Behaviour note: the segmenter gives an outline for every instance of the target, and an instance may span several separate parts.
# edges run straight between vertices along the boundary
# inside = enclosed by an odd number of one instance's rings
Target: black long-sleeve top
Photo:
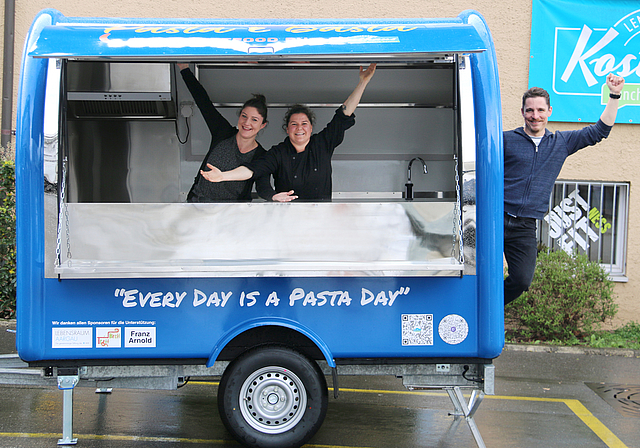
[[[304,151],[299,153],[295,150],[288,137],[282,142],[272,147],[264,157],[255,158],[250,162],[243,164],[253,171],[255,179],[273,174],[276,192],[284,192],[293,190],[300,200],[308,200],[330,201],[332,196],[332,173],[331,160],[334,150],[343,141],[345,131],[355,124],[355,115],[346,116],[340,107],[332,119],[322,131],[312,136]]]
[[[253,184],[255,180],[257,190],[261,196],[267,196],[273,191],[268,177],[258,178],[254,177],[250,180],[219,183],[211,183],[200,174],[201,170],[208,171],[207,165],[208,163],[225,171],[233,169],[258,157],[263,156],[266,152],[260,144],[253,150],[244,154],[239,151],[236,140],[238,129],[230,124],[220,113],[213,104],[208,94],[189,68],[180,71],[182,76],[211,133],[211,139],[210,148],[203,160],[187,197],[187,202],[214,202],[237,201],[251,201],[251,193]]]

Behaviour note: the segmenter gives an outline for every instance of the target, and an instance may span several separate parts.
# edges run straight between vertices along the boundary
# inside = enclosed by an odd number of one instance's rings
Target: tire
[[[233,361],[226,369],[221,379],[218,390],[218,407],[221,419],[227,429],[237,441],[248,447],[263,448],[289,448],[300,447],[312,437],[320,427],[325,417],[328,405],[327,388],[325,378],[317,364],[300,353],[282,346],[262,346],[247,351]]]

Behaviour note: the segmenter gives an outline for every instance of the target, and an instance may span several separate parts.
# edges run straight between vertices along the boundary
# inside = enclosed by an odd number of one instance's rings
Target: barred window
[[[626,255],[629,184],[612,182],[569,181],[557,180],[550,197],[549,208],[543,220],[538,221],[538,242],[554,250],[562,249],[570,253],[576,252],[587,254],[590,260],[599,262],[609,273],[610,280],[626,282]]]

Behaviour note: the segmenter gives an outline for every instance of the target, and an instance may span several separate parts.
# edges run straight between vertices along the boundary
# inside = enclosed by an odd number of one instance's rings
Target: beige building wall
[[[109,2],[94,2],[83,0],[21,0],[16,3],[15,34],[15,62],[14,91],[17,91],[20,63],[25,38],[34,16],[43,8],[54,8],[67,16],[113,17],[214,18],[425,18],[454,17],[466,9],[475,9],[484,16],[493,36],[497,54],[501,85],[504,130],[523,125],[520,110],[521,95],[528,87],[529,52],[531,25],[531,0],[450,0],[441,4],[420,0],[352,0],[348,2],[335,0],[265,0],[258,2],[235,2],[175,0],[158,1],[154,0],[113,0]],[[617,283],[615,290],[618,296],[619,310],[616,325],[632,320],[640,321],[640,275],[638,269],[640,262],[640,234],[638,200],[633,187],[640,179],[640,173],[635,166],[637,145],[640,140],[640,125],[623,125],[617,124],[608,139],[595,147],[585,149],[568,159],[559,178],[582,180],[631,181],[629,220],[627,268],[628,283]],[[551,131],[577,128],[575,123],[549,123]]]

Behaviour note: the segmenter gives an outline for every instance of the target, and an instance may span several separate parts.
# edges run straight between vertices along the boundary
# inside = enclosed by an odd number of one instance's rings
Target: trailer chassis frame
[[[200,365],[127,365],[115,366],[105,365],[69,367],[31,367],[15,354],[0,355],[0,384],[30,386],[57,386],[63,393],[63,427],[62,438],[56,443],[61,446],[75,445],[79,439],[73,437],[73,392],[76,387],[96,387],[96,393],[111,392],[112,387],[157,390],[174,390],[187,382],[190,377],[220,377],[230,361],[218,361],[211,367]],[[442,359],[440,363],[376,364],[371,362],[364,364],[339,364],[334,369],[325,361],[317,361],[324,375],[331,375],[333,379],[334,398],[338,398],[338,377],[350,375],[392,375],[402,379],[404,386],[409,390],[445,390],[454,406],[454,411],[449,413],[454,419],[448,433],[452,433],[463,418],[468,425],[478,448],[487,448],[473,418],[486,394],[494,395],[495,369],[492,363],[465,362],[456,358],[451,364]],[[463,390],[471,391],[469,402],[465,399]]]

